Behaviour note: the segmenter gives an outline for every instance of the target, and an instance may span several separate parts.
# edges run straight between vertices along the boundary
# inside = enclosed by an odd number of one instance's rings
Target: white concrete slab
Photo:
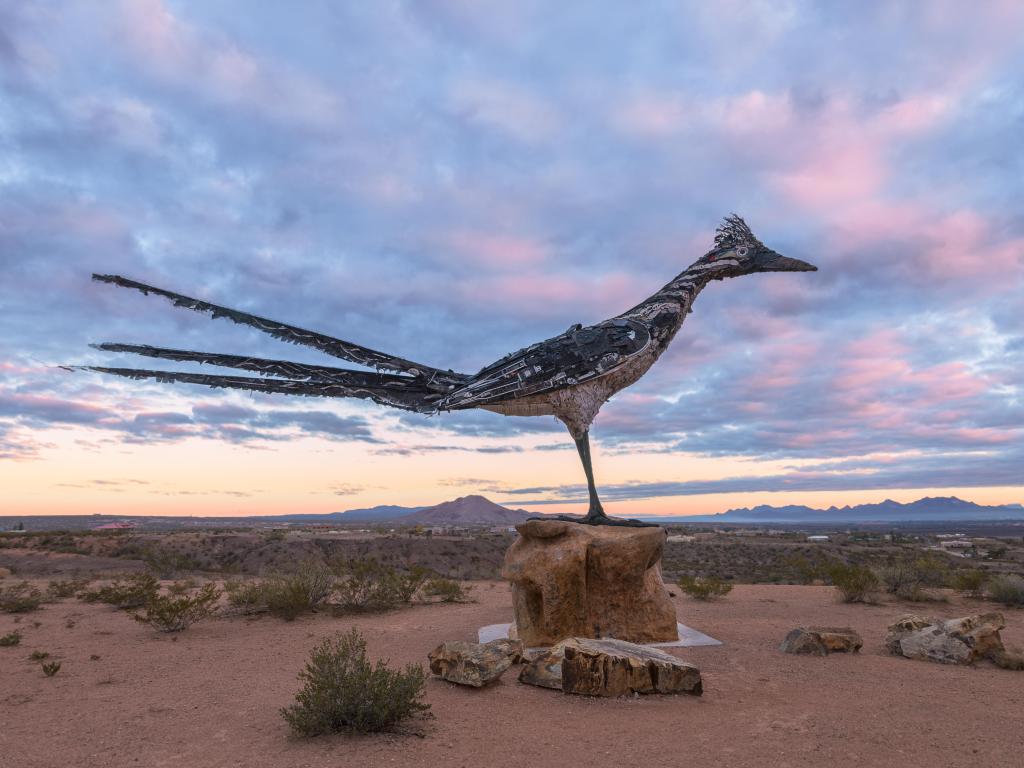
[[[679,639],[671,642],[644,644],[654,647],[689,647],[722,645],[722,642],[694,629],[677,622]],[[512,623],[496,624],[481,627],[478,631],[478,642],[485,643],[493,640],[507,638]]]

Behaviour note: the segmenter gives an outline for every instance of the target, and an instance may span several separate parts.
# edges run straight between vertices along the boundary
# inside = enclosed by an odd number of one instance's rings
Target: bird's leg
[[[588,513],[580,522],[591,524],[599,524],[606,523],[609,519],[604,511],[599,499],[596,488],[593,473],[589,440],[589,431],[584,431],[581,437],[574,438],[587,479],[589,495],[589,506]]]

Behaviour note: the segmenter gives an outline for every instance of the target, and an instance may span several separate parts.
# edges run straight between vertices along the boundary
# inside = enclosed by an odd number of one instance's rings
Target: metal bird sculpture
[[[280,340],[311,347],[331,356],[377,370],[373,372],[208,352],[201,352],[119,343],[93,345],[102,351],[134,353],[153,358],[202,363],[253,372],[259,376],[231,376],[92,366],[81,368],[125,377],[305,396],[365,398],[386,406],[422,413],[479,408],[511,416],[554,416],[566,425],[576,444],[588,483],[589,509],[584,518],[560,517],[587,524],[645,525],[637,521],[610,518],[604,512],[594,483],[588,429],[601,407],[612,395],[636,382],[662,354],[677,333],[698,294],[710,281],[761,272],[817,270],[814,265],[778,254],[758,240],[741,218],[732,214],[717,229],[713,248],[649,298],[615,317],[590,326],[575,325],[559,335],[507,355],[472,375],[435,368],[318,333],[195,299],[115,275],[94,275],[92,279],[164,297],[177,305],[256,328]]]

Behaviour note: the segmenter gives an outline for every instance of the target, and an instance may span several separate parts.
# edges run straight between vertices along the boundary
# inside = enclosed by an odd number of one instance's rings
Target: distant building
[[[827,535],[807,535],[807,541],[812,542],[828,542],[831,538]]]
[[[94,527],[93,530],[118,530],[133,529],[136,527],[134,523],[120,521],[122,522],[114,522]]]
[[[972,548],[974,545],[972,541],[960,539],[955,539],[951,540],[945,540],[940,542],[940,546],[944,549],[965,549]]]

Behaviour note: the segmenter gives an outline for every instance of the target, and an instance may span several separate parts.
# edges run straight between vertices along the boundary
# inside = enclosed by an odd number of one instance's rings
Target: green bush
[[[1005,605],[1013,607],[1024,607],[1024,578],[1013,575],[1008,575],[992,579],[987,586],[987,592],[990,599]]]
[[[53,580],[49,582],[46,592],[46,597],[50,600],[62,599],[72,597],[80,591],[84,589],[90,583],[88,579],[65,579],[61,580]]]
[[[828,571],[829,577],[838,592],[842,602],[853,603],[857,602],[864,603],[875,602],[880,583],[874,572],[866,566],[851,565],[843,563],[832,564]]]
[[[52,677],[58,673],[62,665],[60,661],[50,662],[41,664],[41,667],[46,677]]]
[[[954,588],[959,592],[971,597],[982,597],[984,594],[984,587],[988,577],[986,571],[979,569],[960,569],[954,573],[952,581]]]
[[[0,647],[11,647],[19,645],[22,637],[19,631],[16,630],[0,637]]]
[[[434,597],[439,597],[441,602],[454,603],[469,602],[469,588],[464,586],[458,581],[438,576],[428,580],[424,587],[424,594]]]
[[[713,577],[695,577],[683,576],[677,582],[681,590],[692,597],[699,600],[710,600],[723,597],[732,590],[732,585],[720,579]]]
[[[51,655],[49,653],[44,651],[37,650],[31,652],[29,656],[30,660],[35,661],[43,661]]]
[[[224,582],[224,590],[227,595],[228,604],[239,612],[245,614],[265,613],[268,609],[266,597],[266,589],[264,580],[229,580]]]
[[[386,662],[379,661],[373,666],[366,656],[366,642],[354,627],[350,632],[333,639],[326,639],[312,650],[311,657],[298,677],[305,684],[296,695],[296,703],[281,710],[282,715],[296,735],[309,736],[339,732],[375,732],[390,729],[406,718],[427,712],[430,706],[422,702],[426,674],[420,665],[409,665],[402,671],[389,669]]]
[[[795,574],[795,579],[798,583],[808,585],[812,584],[823,575],[820,567],[805,556],[801,554],[794,554],[783,559],[782,564],[789,569]]]
[[[214,584],[207,584],[191,595],[154,595],[140,613],[134,614],[135,619],[160,631],[169,633],[182,631],[194,623],[212,615],[221,593]]]
[[[290,622],[302,614],[314,610],[328,600],[334,587],[332,573],[323,565],[313,560],[309,560],[301,564],[293,573],[276,574],[263,583],[263,598],[269,612]]]
[[[27,581],[23,581],[6,587],[0,587],[0,611],[11,613],[22,613],[34,611],[40,608],[44,596],[39,590],[33,587]]]
[[[131,575],[123,579],[115,579],[111,584],[92,591],[84,591],[79,594],[79,598],[88,603],[99,602],[109,604],[121,609],[130,609],[139,608],[145,605],[159,593],[159,582],[153,574],[146,572]]]
[[[372,559],[359,560],[336,564],[335,568],[339,575],[336,586],[337,604],[345,611],[373,611],[386,610],[394,607],[403,601],[401,596],[405,592],[400,583],[400,577],[394,569],[383,565]]]
[[[914,559],[891,564],[878,569],[877,575],[886,592],[908,601],[931,601],[939,599],[935,594],[927,592],[927,588],[935,588],[944,586],[950,582],[950,570],[947,562],[933,555],[924,555]]]

